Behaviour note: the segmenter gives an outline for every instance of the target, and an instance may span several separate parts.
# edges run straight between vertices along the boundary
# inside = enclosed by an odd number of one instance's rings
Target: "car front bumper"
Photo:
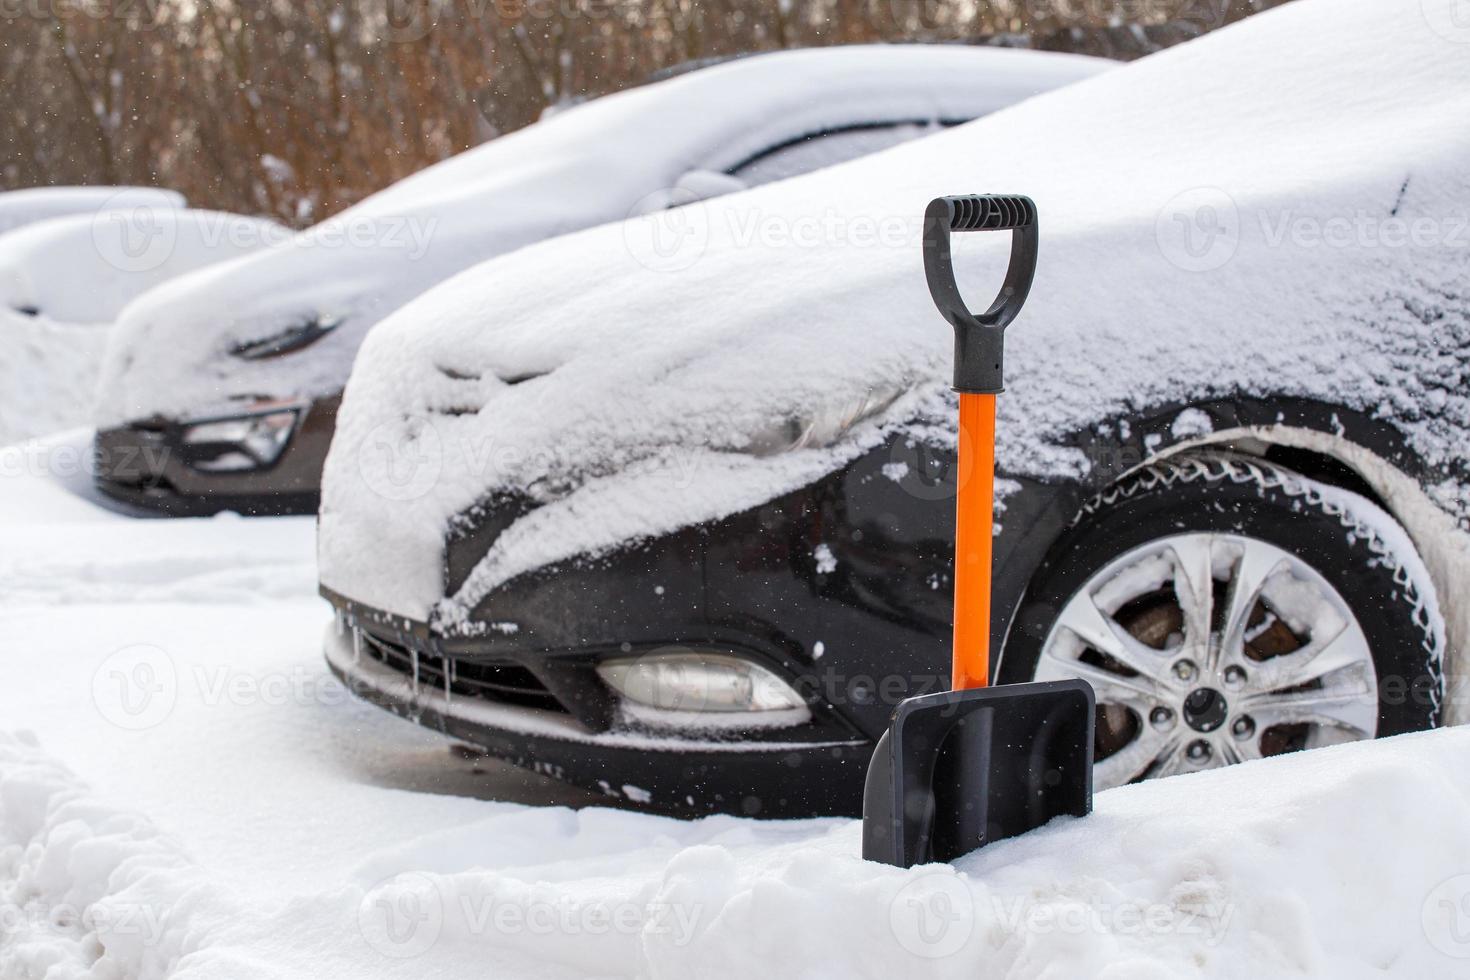
[[[101,493],[131,506],[175,516],[201,516],[228,510],[253,515],[314,514],[319,506],[321,472],[333,433],[340,396],[331,396],[304,405],[285,448],[270,465],[241,471],[210,472],[191,465],[183,437],[190,423],[173,421],[136,423],[98,432],[94,444],[94,480]]]
[[[583,720],[591,710],[575,693],[581,684],[594,702],[599,695],[587,685],[601,686],[584,651],[558,657],[555,653],[526,654],[513,661],[444,654],[442,648],[419,632],[387,630],[379,621],[368,631],[357,617],[339,608],[337,622],[328,629],[323,648],[328,666],[355,696],[421,725],[481,747],[494,756],[552,778],[667,813],[683,816],[732,813],[773,818],[860,814],[864,774],[873,749],[872,742],[833,720],[817,718],[789,727],[697,735],[641,728],[613,719],[605,727]],[[604,687],[602,696],[616,700]]]

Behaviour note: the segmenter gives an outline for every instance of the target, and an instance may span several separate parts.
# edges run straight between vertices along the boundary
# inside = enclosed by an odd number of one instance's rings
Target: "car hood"
[[[145,207],[157,209],[185,207],[185,198],[179,192],[156,188],[121,186],[83,186],[30,188],[0,193],[0,236],[37,221],[77,214],[91,214],[99,211]]]
[[[705,168],[712,178],[789,133],[817,132],[863,119],[966,120],[1111,66],[1100,59],[965,47],[863,46],[853,48],[793,51],[745,58],[579,105],[413,175],[267,253],[148,296],[124,313],[104,371],[98,422],[106,426],[153,415],[184,416],[242,400],[315,397],[340,391],[362,338],[377,321],[431,286],[480,261],[552,236],[666,206],[672,195],[707,191],[675,185],[684,174]],[[315,322],[335,325],[321,340],[288,356],[245,361],[231,351]]]
[[[368,339],[349,384],[324,479],[319,570],[327,588],[401,616],[453,625],[500,584],[527,571],[749,508],[834,470],[897,427],[942,441],[952,424],[944,410],[952,340],[926,292],[918,220],[932,196],[968,192],[1030,193],[1041,218],[1041,262],[1029,305],[1008,333],[1008,393],[1001,398],[1001,467],[1043,480],[1084,474],[1091,464],[1071,435],[1132,410],[1245,392],[1323,398],[1390,420],[1429,461],[1453,459],[1469,422],[1463,223],[1469,192],[1470,57],[1433,25],[1451,0],[1304,0],[960,128],[810,176],[670,213],[657,248],[646,218],[526,249],[464,273],[391,317]],[[540,504],[508,526],[455,595],[444,596],[442,553],[451,523],[496,491],[528,494]],[[1005,235],[957,238],[961,280],[976,301],[989,301],[1005,265]],[[810,426],[829,437],[771,454],[769,433]],[[898,391],[907,393],[864,423],[840,425]],[[1423,237],[1397,241],[1419,222]]]

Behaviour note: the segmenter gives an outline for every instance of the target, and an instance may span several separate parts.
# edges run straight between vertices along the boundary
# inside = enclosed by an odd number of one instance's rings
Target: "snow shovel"
[[[1083,816],[1091,810],[1095,695],[1086,681],[1074,680],[989,687],[990,595],[996,394],[1002,393],[1003,335],[1025,302],[1035,273],[1039,239],[1036,206],[1027,196],[942,197],[929,203],[924,220],[924,263],[930,294],[955,333],[954,389],[959,393],[958,489],[954,571],[953,690],[899,703],[889,729],[878,742],[864,786],[863,858],[902,867],[951,860],[987,844],[1024,833],[1060,815]],[[1010,265],[997,301],[984,314],[968,311],[956,282],[951,255],[952,232],[1011,230]]]

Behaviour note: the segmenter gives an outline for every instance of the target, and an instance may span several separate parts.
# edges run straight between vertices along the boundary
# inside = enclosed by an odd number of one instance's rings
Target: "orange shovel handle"
[[[952,689],[957,690],[985,687],[989,682],[990,603],[992,562],[996,395],[960,393],[959,398],[958,478],[955,544]]]

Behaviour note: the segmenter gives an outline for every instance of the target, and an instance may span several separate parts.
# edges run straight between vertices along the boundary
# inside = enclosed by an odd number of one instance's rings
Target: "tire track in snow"
[[[317,592],[313,526],[309,519],[249,519],[248,532],[241,518],[225,518],[161,521],[120,520],[88,524],[11,527],[0,530],[0,607],[124,602],[241,603],[313,598]]]

